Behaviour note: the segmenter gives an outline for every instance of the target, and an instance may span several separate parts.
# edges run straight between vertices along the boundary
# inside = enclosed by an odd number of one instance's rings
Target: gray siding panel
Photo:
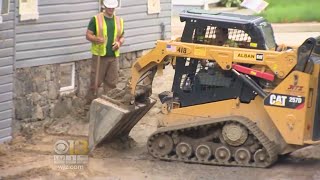
[[[8,66],[13,64],[13,57],[11,56],[8,57],[0,58],[0,67]]]
[[[168,17],[171,16],[171,11],[169,10],[165,10],[167,11],[161,11],[161,13],[159,15],[155,14],[150,15],[146,16],[146,12],[142,13],[136,13],[133,17],[132,14],[125,14],[121,16],[125,19],[124,20],[129,22],[130,21],[135,21],[135,20],[137,21],[145,19],[152,19],[164,17]],[[130,29],[130,27],[125,27],[128,28]]]
[[[41,57],[45,57],[59,55],[66,55],[72,53],[79,53],[87,51],[89,48],[89,44],[87,43],[82,43],[84,44],[80,44],[73,46],[62,46],[54,48],[51,48],[50,51],[47,49],[39,49],[31,51],[26,51],[18,52],[16,55],[16,59],[28,59]]]
[[[12,101],[6,101],[8,102],[4,102],[0,103],[0,112],[12,109],[13,105]]]
[[[126,7],[130,7],[134,6],[143,5],[147,4],[147,0],[138,0],[134,1],[130,0],[122,0],[121,3],[121,8],[125,9]],[[161,5],[162,4],[168,3],[171,4],[172,0],[159,0],[161,1]]]
[[[13,90],[13,84],[11,83],[8,84],[0,85],[0,93],[5,93],[14,91]]]
[[[3,21],[13,21],[14,17],[13,14],[14,16],[14,12],[10,12],[8,15],[4,15],[3,17]]]
[[[81,20],[69,22],[57,22],[40,24],[30,25],[26,25],[19,27],[16,31],[17,34],[28,33],[32,33],[46,31],[49,29],[52,31],[55,30],[64,30],[76,28],[83,28],[85,23],[86,25],[89,21],[89,19],[84,19],[86,20]]]
[[[21,51],[31,50],[38,49],[43,49],[55,47],[61,47],[65,46],[78,45],[83,43],[84,39],[84,37],[72,37],[67,39],[63,38],[61,39],[57,39],[34,41],[30,41],[22,43],[20,43],[16,46],[16,50]],[[87,42],[86,44],[88,44]]]
[[[42,65],[46,64],[46,62],[50,62],[51,61],[55,63],[64,63],[69,62],[76,61],[80,59],[87,59],[91,58],[92,54],[88,51],[80,53],[71,53],[64,55],[48,57],[45,57],[30,59],[22,61],[16,63],[16,66],[21,67],[26,67]]]
[[[6,129],[1,129],[0,132],[0,141],[2,138],[6,138],[11,135],[12,129],[10,128],[4,128]]]
[[[10,13],[7,15],[3,15],[3,23],[0,24],[0,143],[11,140],[11,121],[13,114],[13,102],[12,104],[13,96],[13,67],[14,61],[13,59],[14,55],[14,37],[15,39],[14,32],[14,12],[15,8],[14,4],[14,0],[10,0]]]
[[[118,15],[130,15],[135,14],[136,16],[136,13],[140,13],[145,12],[142,10],[147,10],[147,4],[146,2],[141,5],[129,6],[123,7],[118,10]],[[159,15],[161,15],[163,14],[163,11],[171,11],[171,3],[162,3],[161,9],[161,13]],[[157,14],[148,15],[148,17],[154,18],[151,16],[159,16],[157,15],[159,14]],[[122,4],[123,6],[123,3]]]
[[[16,39],[17,47],[21,47],[20,44],[20,43],[25,42],[31,42],[43,40],[45,41],[47,40],[58,39],[64,39],[68,40],[69,38],[78,37],[82,37],[83,39],[83,43],[89,43],[84,41],[85,39],[84,32],[85,34],[86,29],[84,28],[78,28],[74,29],[69,29],[65,30],[53,31],[42,32],[40,36],[39,33],[33,33],[25,34],[27,33],[21,34],[17,34],[17,41]]]
[[[12,119],[10,118],[11,119],[7,119],[0,121],[0,127],[6,128],[10,128],[12,123]]]
[[[12,29],[14,28],[14,26],[13,22],[9,21],[4,21],[0,26],[0,31]]]
[[[145,32],[147,32],[151,34],[156,34],[160,35],[161,33],[161,27],[159,26],[152,26],[150,27],[145,27],[143,32],[139,29],[134,29],[130,30],[127,34],[126,32],[126,36],[131,37],[133,37],[139,35],[145,35]],[[171,25],[166,26],[167,29],[166,32],[170,33]]]
[[[13,56],[13,51],[14,51],[12,47],[7,48],[1,49],[0,50],[0,57],[4,57]]]
[[[13,71],[13,67],[11,64],[10,66],[0,67],[0,76],[7,75],[12,75]]]
[[[8,136],[4,138],[0,138],[0,144],[6,142],[7,142],[12,140],[12,136]]]
[[[0,39],[0,49],[11,48],[15,45],[14,44],[13,37],[9,38],[6,38],[6,39],[2,41]],[[13,34],[10,35],[13,36]]]
[[[96,1],[88,1],[87,3],[83,3],[83,0],[82,3],[71,4],[67,4],[63,3],[64,4],[58,4],[54,6],[50,5],[51,6],[40,6],[39,9],[40,14],[51,14],[64,13],[68,14],[69,13],[82,11],[80,12],[87,11],[97,10],[97,5]]]
[[[9,101],[13,101],[12,100],[13,93],[11,92],[9,93],[0,94],[0,103]]]
[[[13,30],[9,30],[11,29],[8,30],[4,30],[0,32],[0,35],[1,39],[0,40],[1,44],[5,42],[6,40],[11,39],[15,36],[14,35]]]
[[[13,78],[12,75],[6,75],[4,76],[0,76],[0,85],[9,84],[7,83],[12,83],[13,82]],[[1,112],[1,107],[0,110]]]
[[[12,110],[10,110],[6,111],[0,112],[0,121],[3,120],[7,119],[12,117]]]
[[[157,40],[161,39],[161,29],[160,25],[163,23],[165,25],[165,29],[166,39],[171,39],[171,8],[172,10],[171,0],[160,0],[161,4],[161,12],[158,14],[147,14],[147,1],[139,0],[135,1],[127,0],[122,0],[121,7],[118,11],[119,16],[123,17],[125,24],[125,43],[121,49],[122,52],[128,52],[140,50],[149,49],[154,47]]]
[[[138,43],[130,46],[126,46],[122,48],[123,51],[128,52],[134,51],[136,49],[147,49],[151,47],[155,46],[155,42],[145,42],[143,43]]]
[[[156,43],[156,40],[159,40],[161,38],[161,34],[157,33],[153,33],[151,34],[143,35],[143,38],[142,38],[139,36],[133,36],[126,39],[127,44],[131,45],[132,44],[140,43],[145,42],[151,42]],[[169,34],[165,35],[168,36],[168,35]]]
[[[143,28],[147,27],[158,26],[162,23],[164,23],[166,25],[171,25],[171,24],[170,20],[169,23],[167,20],[169,19],[166,17],[163,18],[151,19],[138,20],[134,21],[125,22],[125,28],[127,31],[127,27],[131,29],[140,28],[140,29]]]
[[[18,68],[58,63],[82,60],[91,57],[89,50],[90,48],[90,44],[85,37],[86,29],[91,17],[98,13],[98,0],[70,0],[66,1],[58,0],[41,0],[39,3],[39,19],[36,21],[19,22],[17,19],[16,36],[16,67]]]
[[[41,15],[41,12],[40,14],[40,18],[35,22],[38,24],[46,23],[57,22],[80,20],[87,19],[89,20],[90,18],[91,17],[97,13],[96,9],[91,11],[78,12],[69,13],[53,14],[45,15]],[[20,22],[17,28],[20,28],[18,27],[25,24],[29,24],[26,22]],[[41,1],[40,2],[41,4]]]
[[[41,0],[41,3],[39,5],[41,6],[48,5],[46,6],[51,5],[51,6],[54,5],[69,4],[73,5],[81,3],[87,3],[96,2],[98,1],[86,0],[70,0],[66,1],[60,0]]]

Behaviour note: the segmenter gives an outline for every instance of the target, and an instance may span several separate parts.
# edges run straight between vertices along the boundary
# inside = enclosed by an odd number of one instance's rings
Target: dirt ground
[[[83,121],[67,118],[62,121],[50,123],[45,132],[33,132],[33,136],[26,136],[16,135],[12,143],[4,145],[0,145],[0,180],[3,179],[68,179],[125,180],[140,180],[144,179],[155,180],[242,180],[316,180],[320,179],[320,146],[312,146],[298,151],[286,157],[282,157],[275,165],[268,169],[229,167],[189,164],[173,162],[160,161],[153,158],[147,153],[146,145],[147,137],[157,129],[158,122],[163,116],[160,111],[161,104],[158,102],[138,124],[134,128],[129,135],[136,141],[122,147],[109,145],[105,145],[96,149],[89,157],[89,162],[81,169],[74,170],[68,169],[61,169],[53,163],[54,145],[58,140],[83,140],[87,139],[88,129],[88,124],[85,120]],[[174,72],[170,67],[164,71],[164,75],[156,78],[153,87],[154,98],[158,94],[166,90],[170,90]],[[308,33],[298,36],[293,36],[297,39],[294,43],[298,45],[308,37],[315,35]],[[276,34],[276,37],[282,41],[292,40],[293,34]],[[177,35],[178,28],[176,28],[173,35]],[[25,132],[30,132],[26,128]]]

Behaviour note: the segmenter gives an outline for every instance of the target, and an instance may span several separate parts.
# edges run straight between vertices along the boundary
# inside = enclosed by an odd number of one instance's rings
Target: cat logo
[[[256,60],[259,61],[263,61],[264,57],[264,55],[262,54],[257,54],[256,56]]]
[[[305,97],[299,96],[292,96],[284,94],[270,94],[264,101],[264,105],[267,106],[274,106],[282,108],[286,108],[298,110],[305,108]]]
[[[270,94],[270,102],[269,100],[270,105],[279,106],[286,106],[286,101],[288,97],[286,96],[272,94],[271,96]]]

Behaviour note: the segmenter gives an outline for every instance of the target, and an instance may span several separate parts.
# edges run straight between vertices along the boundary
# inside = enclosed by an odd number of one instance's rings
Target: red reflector
[[[303,103],[299,105],[296,109],[296,110],[300,110],[304,108],[305,104],[306,103]]]
[[[250,75],[258,77],[264,79],[271,81],[274,81],[274,75],[270,73],[263,72],[250,68],[236,64],[233,64],[232,67],[239,72]]]

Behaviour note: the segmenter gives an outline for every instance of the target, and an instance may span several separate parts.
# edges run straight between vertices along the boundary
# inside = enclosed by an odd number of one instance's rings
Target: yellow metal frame
[[[198,44],[190,43],[186,43],[174,41],[164,41],[158,40],[155,48],[135,62],[132,68],[131,93],[134,94],[135,92],[135,88],[141,76],[146,72],[152,67],[156,65],[162,64],[166,56],[181,57],[188,57],[193,58],[213,60],[217,62],[222,69],[227,70],[231,69],[233,63],[241,63],[259,65],[267,66],[277,77],[282,79],[288,75],[289,73],[295,66],[297,62],[297,55],[296,51],[289,51],[279,52],[273,51],[259,50],[240,48],[223,47],[219,46]],[[263,56],[263,60],[258,60],[252,56],[256,57],[258,55]]]
[[[319,143],[319,141],[312,141],[313,121],[314,119],[317,87],[319,72],[319,65],[315,65],[313,74],[309,74],[292,70],[297,65],[297,50],[295,49],[280,52],[274,51],[227,47],[189,43],[174,41],[158,41],[155,48],[135,62],[132,68],[132,78],[130,83],[131,93],[134,97],[137,84],[142,75],[155,66],[162,68],[166,57],[181,57],[212,60],[217,62],[222,69],[229,71],[234,63],[242,63],[262,66],[265,69],[271,70],[275,75],[281,81],[277,87],[269,93],[280,94],[305,97],[305,106],[300,110],[285,108],[274,106],[265,106],[261,98],[247,105],[234,106],[236,100],[231,100],[184,108],[173,109],[168,119],[165,124],[170,125],[178,123],[187,123],[186,117],[200,117],[205,114],[206,117],[213,117],[233,115],[242,115],[258,123],[259,126],[267,136],[276,141],[283,138],[287,144],[299,145]],[[303,91],[290,90],[289,86],[296,86],[303,87]],[[270,130],[271,127],[281,134],[277,134],[274,130]],[[260,114],[251,114],[256,111]],[[211,109],[219,109],[214,112]],[[235,107],[230,109],[231,105]],[[220,107],[226,106],[225,109]]]

